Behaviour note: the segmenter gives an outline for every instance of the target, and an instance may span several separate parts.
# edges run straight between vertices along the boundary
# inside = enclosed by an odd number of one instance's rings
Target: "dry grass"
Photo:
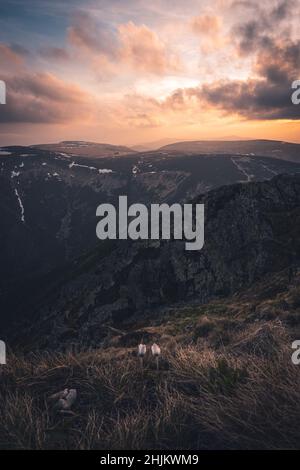
[[[148,356],[143,369],[131,349],[117,348],[72,354],[52,354],[34,355],[24,358],[9,355],[8,365],[0,368],[1,380],[0,390],[1,408],[0,448],[35,449],[155,449],[298,448],[300,439],[300,378],[299,369],[291,363],[291,351],[282,326],[271,322],[262,327],[251,325],[249,332],[240,333],[228,347],[215,350],[197,345],[179,345],[171,352],[164,350],[159,372],[155,370],[155,365]],[[54,410],[48,396],[66,387],[77,388],[78,398],[71,415],[63,415]],[[267,341],[267,356],[261,345]]]

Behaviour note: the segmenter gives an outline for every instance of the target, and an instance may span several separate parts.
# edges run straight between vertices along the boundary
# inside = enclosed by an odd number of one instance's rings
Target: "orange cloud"
[[[206,14],[195,17],[192,21],[191,24],[193,32],[201,37],[201,50],[206,54],[218,49],[228,43],[228,38],[224,35],[223,30],[223,25],[222,18],[216,15],[211,15]]]
[[[202,15],[195,17],[192,21],[192,25],[194,32],[195,32],[202,35],[212,35],[220,33],[220,32],[222,28],[222,21],[220,17],[213,15]]]
[[[118,74],[120,70],[120,66],[124,67],[123,71],[127,72],[131,71],[159,75],[176,72],[180,70],[181,66],[179,58],[173,53],[171,53],[166,44],[161,40],[157,34],[145,25],[137,25],[131,21],[124,24],[119,24],[116,31],[112,29],[108,29],[107,25],[96,23],[92,17],[86,13],[81,13],[74,16],[74,23],[68,30],[68,38],[69,42],[80,55],[86,60],[88,59],[98,76],[107,77]]]
[[[20,67],[23,63],[24,60],[23,57],[16,52],[10,47],[6,44],[2,43],[0,43],[0,68],[1,70],[16,69]]]
[[[104,55],[112,59],[117,55],[118,47],[118,43],[115,34],[111,29],[107,29],[104,24],[97,24],[92,16],[86,12],[79,12],[74,15],[73,20],[73,25],[68,28],[68,39],[70,44],[79,49],[83,49],[86,52],[91,52],[100,55]]]
[[[159,38],[157,34],[144,25],[140,26],[135,25],[132,21],[128,23],[120,25],[118,29],[119,31],[119,37],[121,44],[121,51],[120,49],[121,60],[136,69],[160,75],[172,72],[178,71],[180,67],[179,59],[175,56],[169,53],[164,43]]]

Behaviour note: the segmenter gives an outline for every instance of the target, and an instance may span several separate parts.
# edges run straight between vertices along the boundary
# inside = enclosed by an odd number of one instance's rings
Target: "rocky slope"
[[[130,203],[135,202],[153,203],[164,202],[168,203],[190,201],[197,195],[225,184],[265,180],[281,173],[293,173],[300,170],[300,166],[294,163],[260,157],[222,156],[181,156],[169,157],[162,153],[152,153],[110,158],[89,159],[85,157],[72,157],[63,153],[27,147],[11,147],[0,150],[0,214],[2,225],[0,236],[0,296],[10,297],[12,292],[25,288],[24,280],[33,285],[37,279],[94,249],[97,242],[95,234],[96,218],[96,207],[103,202],[117,203],[119,195],[127,195]]]
[[[108,245],[100,242],[92,252],[52,275],[46,280],[40,279],[39,289],[23,300],[22,309],[28,318],[27,326],[23,326],[22,335],[15,335],[16,340],[24,344],[33,343],[43,348],[61,348],[73,343],[94,347],[106,339],[107,326],[119,327],[131,323],[136,324],[148,315],[159,315],[172,305],[205,303],[212,299],[225,298],[252,284],[266,275],[285,269],[299,262],[300,248],[299,236],[300,222],[300,175],[283,175],[266,182],[227,186],[211,191],[194,201],[204,203],[206,212],[205,245],[201,252],[185,252],[184,242],[116,242]]]

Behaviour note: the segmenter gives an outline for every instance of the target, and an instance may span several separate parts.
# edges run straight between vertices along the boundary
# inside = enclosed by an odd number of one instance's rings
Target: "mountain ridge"
[[[257,139],[253,140],[213,141],[183,141],[161,147],[158,151],[181,152],[194,154],[197,153],[226,153],[241,154],[251,156],[259,155],[291,161],[298,162],[300,161],[300,144],[266,139]]]
[[[105,143],[101,143],[85,141],[77,141],[72,140],[68,141],[62,141],[57,143],[47,144],[36,144],[29,147],[34,148],[64,153],[71,156],[84,156],[94,158],[99,158],[111,156],[120,156],[132,154],[136,153],[136,151],[126,146],[120,145],[116,145]]]
[[[211,300],[225,298],[248,287],[266,275],[286,269],[293,263],[299,263],[300,247],[298,236],[300,225],[300,175],[280,175],[267,182],[231,185],[215,189],[195,200],[206,205],[206,236],[204,248],[198,253],[185,252],[183,241],[116,242],[99,254],[95,253],[90,261],[83,259],[83,264],[71,267],[72,279],[65,278],[53,293],[51,303],[47,297],[39,303],[38,308],[34,313],[34,322],[27,317],[27,327],[22,328],[23,342],[25,337],[36,338],[36,347],[59,349],[63,345],[74,343],[93,347],[105,340],[107,330],[102,325],[107,324],[119,328],[128,322],[137,323],[147,314],[183,302],[187,305],[192,302],[203,304]]]

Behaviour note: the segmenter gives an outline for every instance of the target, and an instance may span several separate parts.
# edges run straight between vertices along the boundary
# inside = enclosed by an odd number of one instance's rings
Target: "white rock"
[[[141,343],[141,344],[138,345],[138,356],[141,357],[145,356],[147,349],[146,345]]]
[[[151,346],[151,351],[153,356],[159,356],[161,354],[161,350],[159,346],[155,343]]]

